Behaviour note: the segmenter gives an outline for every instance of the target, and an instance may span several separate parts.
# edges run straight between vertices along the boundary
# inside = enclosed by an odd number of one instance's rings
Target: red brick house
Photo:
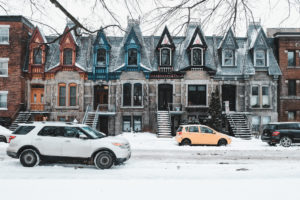
[[[19,110],[23,107],[25,100],[25,81],[22,70],[25,62],[26,56],[26,47],[28,43],[29,39],[34,27],[27,19],[21,16],[0,16],[0,125],[8,126],[13,119],[16,115]]]
[[[279,115],[278,121],[300,121],[300,29],[294,28],[273,28],[268,30],[269,34],[272,34],[275,39],[276,52],[279,65],[283,74],[279,80],[278,107],[278,111]]]

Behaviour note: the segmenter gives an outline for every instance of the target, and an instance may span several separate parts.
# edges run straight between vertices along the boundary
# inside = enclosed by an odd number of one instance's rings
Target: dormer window
[[[128,52],[128,65],[137,65],[137,49],[131,48],[133,49],[129,49]]]
[[[161,49],[161,54],[160,65],[163,66],[171,66],[171,50],[168,48],[165,48]]]
[[[33,64],[42,64],[42,52],[41,48],[35,48],[33,51]]]
[[[234,66],[234,50],[229,49],[225,49],[224,51],[223,49],[222,61],[222,65],[225,66]]]
[[[97,50],[97,65],[100,66],[105,66],[106,62],[106,50],[102,48],[101,48]]]
[[[73,50],[69,48],[67,48],[63,50],[63,64],[66,65],[72,65],[72,58]]]
[[[266,51],[264,50],[255,50],[255,66],[261,67],[266,66]]]
[[[192,66],[202,66],[203,64],[203,49],[201,48],[192,48],[191,58],[191,62]]]

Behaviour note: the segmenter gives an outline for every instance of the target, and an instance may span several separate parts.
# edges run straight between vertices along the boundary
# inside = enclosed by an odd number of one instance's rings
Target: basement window
[[[141,132],[142,130],[142,117],[140,116],[133,116],[133,128],[134,132]]]
[[[131,116],[123,116],[123,132],[131,132]]]
[[[296,119],[296,111],[288,111],[288,121],[292,121]]]

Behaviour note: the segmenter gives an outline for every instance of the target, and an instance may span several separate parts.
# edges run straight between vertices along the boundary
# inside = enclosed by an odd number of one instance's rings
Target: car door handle
[[[70,143],[71,141],[70,140],[66,140],[65,142]]]
[[[41,141],[43,139],[40,138],[38,138],[34,140],[38,141]]]

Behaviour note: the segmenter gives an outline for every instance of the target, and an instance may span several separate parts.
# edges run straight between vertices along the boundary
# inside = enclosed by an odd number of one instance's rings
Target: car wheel
[[[191,145],[191,141],[188,139],[183,139],[181,143],[181,145],[186,146]]]
[[[114,159],[111,153],[110,153],[106,151],[102,151],[102,152],[97,153],[94,159],[94,163],[97,168],[100,169],[108,169],[112,167],[114,160]]]
[[[40,162],[40,158],[38,154],[35,150],[31,149],[27,149],[23,151],[22,152],[20,155],[20,160],[21,164],[25,167],[33,167],[39,164]]]
[[[226,146],[227,144],[227,140],[223,139],[220,139],[218,142],[218,146]]]
[[[292,139],[287,136],[285,136],[280,139],[280,144],[284,147],[290,147],[292,143]]]
[[[276,146],[276,143],[268,142],[269,146]]]

